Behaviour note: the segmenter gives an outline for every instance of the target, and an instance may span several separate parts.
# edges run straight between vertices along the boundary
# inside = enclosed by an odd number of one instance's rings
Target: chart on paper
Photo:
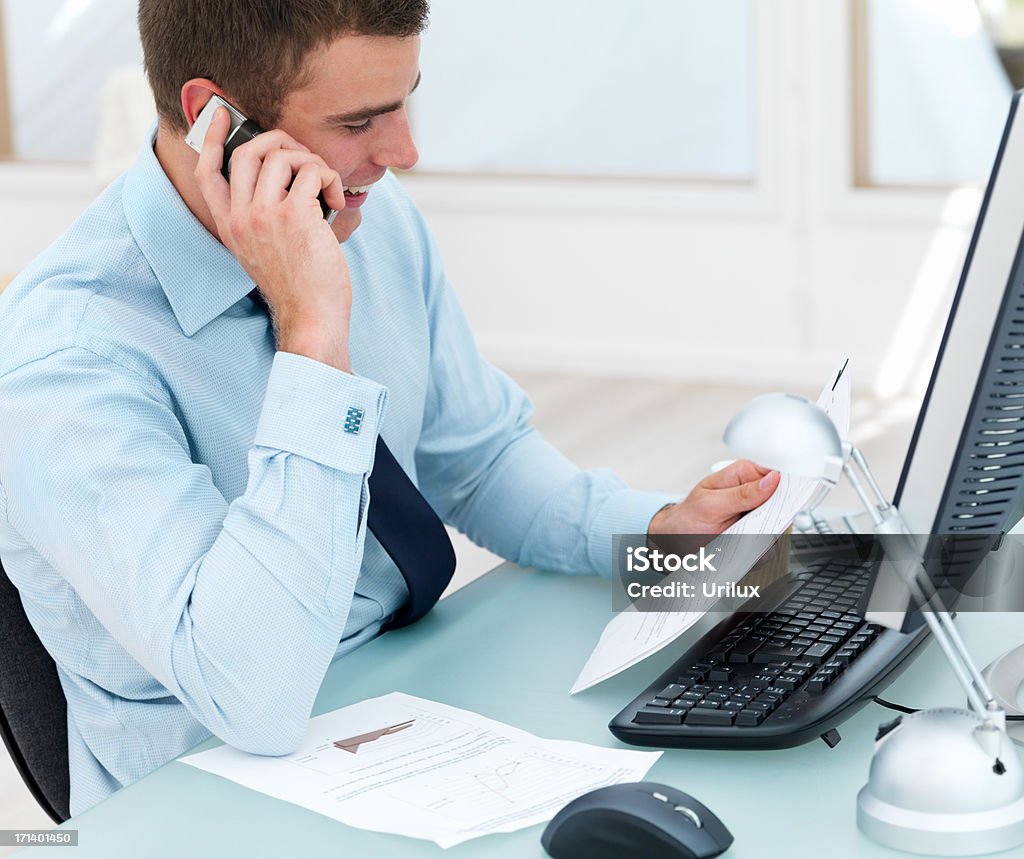
[[[468,711],[396,692],[311,719],[306,740],[298,752],[280,757],[261,757],[224,746],[185,757],[184,762],[354,826],[433,840],[444,848],[490,832],[507,832],[544,821],[573,798],[598,787],[641,779],[660,753],[600,748],[570,741],[547,740]]]

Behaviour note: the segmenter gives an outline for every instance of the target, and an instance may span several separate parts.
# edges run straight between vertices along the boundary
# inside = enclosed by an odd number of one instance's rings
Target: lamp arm
[[[886,500],[872,474],[863,455],[856,447],[850,446],[848,451],[844,462],[844,472],[873,521],[875,531],[881,538],[887,555],[896,560],[895,565],[900,572],[900,577],[920,606],[924,619],[966,694],[973,709],[985,722],[994,722],[1001,728],[1005,728],[1005,714],[996,701],[987,683],[972,659],[964,642],[926,573],[914,538],[898,510]],[[852,464],[862,472],[875,497],[874,502],[868,495]]]
[[[930,607],[932,600],[925,595],[917,576],[912,575],[903,579],[920,605],[925,621],[958,679],[976,713],[985,720],[991,718],[991,711],[985,702],[994,700],[987,685],[974,664],[948,613],[944,608]]]

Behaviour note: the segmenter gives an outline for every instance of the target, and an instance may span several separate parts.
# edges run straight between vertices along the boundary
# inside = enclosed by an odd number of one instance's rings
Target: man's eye
[[[370,130],[372,123],[372,119],[367,119],[361,123],[355,124],[346,124],[344,127],[353,133],[358,134],[362,134],[367,132]]]

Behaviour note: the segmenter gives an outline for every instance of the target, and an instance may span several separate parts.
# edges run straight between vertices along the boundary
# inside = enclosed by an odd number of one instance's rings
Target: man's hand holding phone
[[[226,108],[218,108],[207,132],[194,174],[223,242],[257,284],[272,312],[279,350],[293,352],[350,372],[348,344],[351,303],[351,285],[346,261],[337,238],[325,218],[317,196],[321,193],[329,206],[340,211],[346,207],[341,177],[319,157],[281,130],[265,131],[237,148],[231,156],[230,182],[221,173],[230,120]]]

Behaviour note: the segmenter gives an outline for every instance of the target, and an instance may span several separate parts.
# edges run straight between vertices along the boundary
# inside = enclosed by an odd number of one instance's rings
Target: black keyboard
[[[866,623],[858,610],[871,576],[871,562],[845,554],[841,558],[821,559],[820,552],[809,566],[771,586],[764,596],[778,600],[776,609],[764,613],[735,613],[714,627],[642,694],[614,718],[608,727],[615,736],[631,744],[660,747],[765,749],[793,747],[821,735],[833,745],[839,738],[829,732],[888,685],[910,662],[927,635],[927,626],[907,634]]]

